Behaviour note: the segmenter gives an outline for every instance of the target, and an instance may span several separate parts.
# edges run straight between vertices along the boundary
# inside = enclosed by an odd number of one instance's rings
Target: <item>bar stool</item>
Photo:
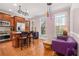
[[[34,44],[33,34],[34,33],[30,32],[28,34],[29,45],[29,47],[32,42]]]
[[[22,51],[23,47],[23,46],[27,45],[28,48],[28,41],[27,34],[29,33],[23,32],[21,34],[21,38],[20,36],[19,40],[20,46]]]

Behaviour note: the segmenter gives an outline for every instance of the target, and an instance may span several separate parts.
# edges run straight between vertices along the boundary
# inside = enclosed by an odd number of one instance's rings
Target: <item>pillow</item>
[[[63,40],[67,41],[68,37],[69,36],[63,36]]]
[[[59,39],[67,41],[68,37],[69,36],[57,36],[57,39]]]
[[[57,39],[63,39],[63,37],[61,36],[57,36]]]

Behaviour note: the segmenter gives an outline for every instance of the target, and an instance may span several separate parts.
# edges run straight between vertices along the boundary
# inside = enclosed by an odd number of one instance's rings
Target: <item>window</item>
[[[45,25],[46,25],[46,21],[45,17],[43,17],[40,19],[41,29],[41,35],[45,35],[46,34],[46,30]]]
[[[56,31],[56,35],[62,35],[63,33],[64,28],[66,24],[66,14],[64,12],[63,14],[59,14],[55,15],[55,21]]]
[[[39,36],[40,38],[44,40],[48,39],[47,38],[46,31],[46,21],[47,17],[46,16],[42,16],[40,19],[40,27],[39,31],[40,29]]]

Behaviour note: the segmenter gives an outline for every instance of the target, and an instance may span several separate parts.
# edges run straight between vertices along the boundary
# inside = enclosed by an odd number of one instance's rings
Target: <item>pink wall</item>
[[[46,23],[46,32],[48,40],[52,40],[55,35],[55,27],[54,23],[55,25],[54,20],[54,16],[53,15],[49,15],[47,18]]]
[[[78,56],[79,54],[79,4],[75,3],[77,4],[72,4],[70,12],[70,27],[71,33],[70,34],[74,37],[78,44]]]

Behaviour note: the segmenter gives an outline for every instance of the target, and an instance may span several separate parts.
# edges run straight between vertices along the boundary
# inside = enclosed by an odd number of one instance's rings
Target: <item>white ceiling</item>
[[[43,14],[46,12],[47,8],[46,6],[48,6],[44,3],[18,3],[16,7],[15,5],[14,7],[14,3],[0,3],[0,10],[6,12],[7,12],[13,15],[19,15],[17,12],[17,11],[19,7],[18,6],[21,5],[23,11],[26,11],[26,9],[29,11],[30,17]],[[12,11],[9,11],[10,8]],[[21,14],[21,16],[22,16],[22,15]]]
[[[31,18],[32,17],[38,15],[42,15],[46,13],[47,11],[47,4],[45,3],[17,3],[17,6],[16,6],[12,5],[15,3],[0,3],[0,11],[3,11],[9,13],[13,15],[16,15],[23,16],[19,14],[18,15],[17,11],[19,7],[18,6],[21,5],[22,6],[22,10],[25,11],[26,11],[26,8],[29,12]],[[53,3],[51,7],[52,7],[52,10],[58,10],[58,9],[67,7],[71,5],[72,4],[64,3]],[[11,9],[11,11],[8,10]]]
[[[52,6],[52,11],[54,11],[67,8],[70,7],[71,7],[72,4],[70,3],[56,3],[52,4],[51,8]]]

